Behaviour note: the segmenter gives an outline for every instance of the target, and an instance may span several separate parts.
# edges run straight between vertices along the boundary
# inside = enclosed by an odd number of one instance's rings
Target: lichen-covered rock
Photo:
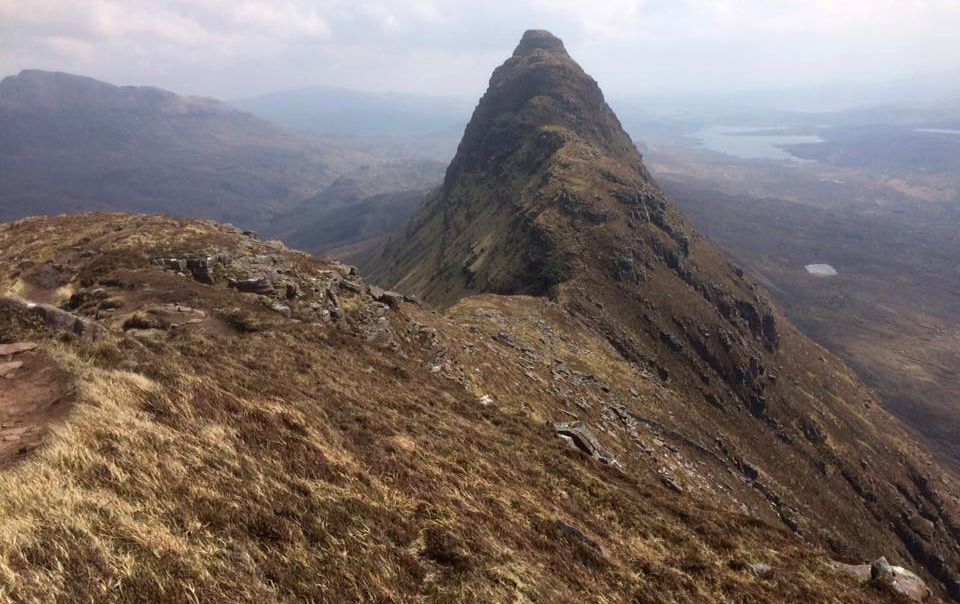
[[[52,329],[73,334],[82,339],[91,341],[100,339],[107,334],[106,328],[92,319],[71,313],[48,304],[40,304],[12,296],[10,297],[0,297],[0,301],[29,310],[41,317],[45,325]]]
[[[835,562],[830,562],[831,567],[862,582],[871,581],[890,585],[893,589],[915,601],[922,602],[927,601],[932,595],[932,591],[920,577],[906,568],[889,564],[885,557],[881,557],[872,563],[857,565]]]
[[[615,457],[601,445],[597,439],[589,429],[580,422],[558,422],[553,424],[553,428],[558,436],[566,441],[570,444],[588,455],[608,464],[615,465],[619,465]]]

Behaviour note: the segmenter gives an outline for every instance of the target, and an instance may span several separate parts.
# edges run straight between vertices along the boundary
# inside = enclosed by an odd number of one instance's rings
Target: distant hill
[[[0,82],[0,222],[30,215],[108,209],[213,218],[255,228],[266,227],[273,216],[320,191],[344,173],[373,159],[372,153],[287,131],[216,100],[182,96],[152,87],[116,86],[85,77],[63,73],[28,70]]]
[[[233,105],[288,128],[323,134],[361,136],[423,135],[453,132],[459,137],[472,109],[471,102],[460,99],[409,94],[365,92],[325,86],[316,86],[279,92],[233,101]]]
[[[419,160],[391,162],[363,166],[339,178],[328,187],[277,218],[272,227],[276,235],[293,247],[320,254],[328,253],[331,249],[383,237],[400,229],[418,208],[430,190],[441,183],[445,164],[437,161]]]

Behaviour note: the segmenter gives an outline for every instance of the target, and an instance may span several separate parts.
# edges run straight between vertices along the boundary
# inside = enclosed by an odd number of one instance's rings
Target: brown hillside
[[[22,385],[45,374],[67,408],[63,418],[23,413],[9,419],[47,437],[15,452],[0,473],[0,601],[19,602],[355,602],[897,602],[899,597],[882,585],[861,585],[831,569],[826,552],[763,520],[772,516],[740,472],[725,471],[732,445],[696,444],[673,427],[672,415],[686,405],[680,394],[626,360],[586,320],[543,298],[482,296],[465,299],[443,317],[364,284],[350,269],[245,236],[230,227],[162,218],[113,214],[31,219],[0,227],[0,344],[34,342],[38,348],[9,353],[29,361],[0,382]],[[21,389],[20,406],[48,402]],[[23,297],[51,306],[29,306]]]
[[[649,176],[638,153],[607,106],[598,87],[567,54],[561,42],[546,32],[527,32],[513,56],[495,71],[442,185],[383,255],[375,274],[377,280],[447,308],[473,293],[530,294],[546,296],[582,325],[608,342],[635,376],[649,376],[669,396],[659,397],[654,410],[627,405],[628,413],[653,414],[661,430],[674,435],[683,454],[702,462],[703,483],[722,485],[733,476],[738,483],[718,495],[843,556],[864,558],[886,553],[937,578],[938,589],[960,598],[957,499],[955,487],[874,401],[872,395],[843,364],[799,333],[754,283],[688,225]],[[588,406],[578,415],[598,422],[604,409]]]

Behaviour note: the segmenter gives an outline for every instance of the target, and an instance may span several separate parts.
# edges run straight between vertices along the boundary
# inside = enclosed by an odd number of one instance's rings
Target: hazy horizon
[[[589,3],[537,0],[486,3],[483,7],[460,1],[346,2],[338,0],[269,2],[101,0],[81,5],[63,0],[0,0],[0,74],[13,75],[24,69],[59,70],[88,76],[121,85],[153,85],[180,93],[232,100],[306,87],[327,86],[361,91],[402,93],[475,100],[486,86],[490,71],[508,55],[525,29],[545,28],[562,38],[573,56],[598,80],[610,98],[708,98],[775,99],[767,104],[787,105],[798,90],[797,106],[821,103],[825,108],[913,101],[917,104],[960,97],[960,46],[953,41],[960,24],[960,2],[949,0],[908,3],[887,0],[844,2],[822,0],[795,7],[792,3],[728,0],[712,3],[610,0]]]

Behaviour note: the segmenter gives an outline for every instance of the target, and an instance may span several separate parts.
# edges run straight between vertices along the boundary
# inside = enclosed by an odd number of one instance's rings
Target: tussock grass
[[[502,346],[484,348],[483,326],[460,326],[431,312],[409,308],[390,315],[399,348],[380,347],[332,327],[277,320],[265,310],[249,310],[263,323],[259,332],[221,331],[198,327],[168,331],[114,333],[96,344],[64,340],[35,325],[0,317],[0,338],[32,336],[71,379],[74,404],[68,419],[52,428],[45,446],[0,475],[0,602],[659,602],[893,602],[892,596],[852,584],[824,568],[824,554],[783,531],[699,497],[668,492],[651,467],[609,438],[626,461],[624,470],[603,465],[565,446],[543,423],[561,404],[525,373],[523,352]],[[542,341],[539,354],[579,354],[585,367],[610,380],[628,369],[604,359],[610,345],[572,330],[570,338]],[[502,317],[532,313],[558,333],[565,333],[562,316],[525,301],[502,298]],[[423,343],[410,329],[414,323],[436,326],[451,363],[441,372],[432,371],[438,348]],[[220,308],[240,295],[214,286],[185,291],[194,307]],[[94,281],[131,268],[105,263],[84,273]],[[769,562],[777,571],[764,580],[745,570],[750,562]],[[148,232],[155,242],[170,224],[158,218]],[[560,526],[568,525],[602,547],[602,552]],[[165,284],[159,269],[142,267],[142,274]],[[479,391],[492,395],[496,405],[479,405]],[[456,380],[456,364],[473,378]],[[101,226],[76,219],[92,233]]]
[[[197,356],[175,362],[152,359],[149,376],[108,367],[115,361],[95,349],[77,352],[62,344],[53,349],[58,361],[76,379],[77,401],[69,422],[54,428],[47,444],[32,458],[0,476],[0,579],[5,599],[156,601],[541,601],[545,596],[566,602],[593,593],[601,601],[721,601],[723,594],[759,593],[772,600],[780,590],[813,597],[819,589],[839,589],[813,572],[798,586],[791,586],[797,564],[819,571],[817,557],[768,527],[690,507],[644,480],[638,481],[571,455],[543,434],[526,443],[516,439],[541,433],[523,420],[479,416],[460,393],[419,377],[411,366],[409,380],[396,377],[362,347],[346,353],[340,345],[310,352],[306,374],[279,370],[294,363],[289,333],[272,342],[234,341],[235,358],[217,358],[218,342],[194,336],[181,344]],[[724,559],[756,558],[760,542],[788,547],[778,553],[791,576],[770,586],[726,567]],[[600,537],[610,550],[608,559],[557,532],[555,517]],[[379,365],[375,372],[343,375],[345,368]],[[270,378],[256,367],[273,369]]]

